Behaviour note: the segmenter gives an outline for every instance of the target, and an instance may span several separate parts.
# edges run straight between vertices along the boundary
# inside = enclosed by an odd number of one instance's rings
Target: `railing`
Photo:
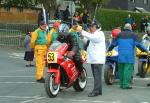
[[[13,30],[18,30],[22,32],[22,33],[26,33],[30,31],[31,33],[33,31],[38,27],[37,24],[27,24],[23,23],[25,24],[15,23],[9,23],[3,24],[5,23],[0,23],[0,29]]]
[[[0,47],[9,47],[7,46],[11,47],[9,46],[18,47],[23,47],[23,43],[25,35],[27,32],[31,32],[35,30],[35,28],[36,30],[38,26],[35,24],[28,24],[12,23],[7,23],[3,24],[5,23],[0,23]]]
[[[21,37],[22,39],[21,31],[17,30],[12,30],[0,29],[0,46],[6,46],[6,47],[10,46],[21,47],[22,43],[21,45]]]

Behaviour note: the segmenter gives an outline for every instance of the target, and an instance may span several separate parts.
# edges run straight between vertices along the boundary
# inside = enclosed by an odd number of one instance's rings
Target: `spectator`
[[[109,48],[108,49],[110,52],[114,47],[118,46],[118,68],[120,80],[120,88],[125,89],[131,89],[133,88],[129,85],[132,78],[132,73],[133,73],[135,54],[134,56],[135,52],[135,46],[136,46],[142,50],[143,51],[148,52],[146,48],[138,42],[137,37],[132,31],[132,28],[130,24],[125,24],[124,31],[120,32],[117,38],[113,40]]]
[[[76,11],[73,17],[73,18],[76,22],[81,23],[81,19],[79,13]]]
[[[28,61],[27,62],[26,67],[29,67],[34,66],[32,63],[34,56],[34,50],[30,47],[31,37],[31,32],[28,32],[25,37],[24,44],[25,49],[26,49],[24,57],[24,60]]]
[[[49,48],[49,46],[50,46],[52,42],[56,40],[58,36],[58,31],[60,24],[59,22],[54,22],[53,27],[49,32],[47,36],[47,48]]]
[[[100,27],[98,30],[98,26],[97,24],[93,24],[90,26],[90,30],[91,32],[89,33],[83,30],[78,29],[80,30],[77,31],[81,32],[81,36],[82,36],[88,39],[89,41],[90,39],[89,45],[87,49],[87,63],[91,64],[92,71],[94,79],[94,88],[92,92],[87,96],[91,97],[98,96],[98,95],[102,95],[102,70],[103,64],[105,64],[106,55],[105,57],[106,50],[104,49],[106,49],[105,44],[105,38],[104,34],[101,30]]]
[[[83,43],[78,31],[77,30],[78,27],[82,28],[81,25],[80,27],[76,21],[74,21],[70,30],[69,31],[73,36],[74,34],[77,39],[79,50],[83,50],[84,48],[83,47]]]
[[[34,48],[36,61],[36,69],[37,67],[36,72],[36,78],[37,82],[43,83],[45,82],[44,77],[44,69],[45,65],[44,61],[45,63],[44,59],[46,54],[47,47],[46,46],[46,38],[47,40],[46,35],[46,29],[47,25],[43,20],[40,24],[40,27],[32,33],[31,43],[31,47]]]
[[[142,17],[141,22],[141,30],[142,32],[146,32],[146,30],[148,26],[148,16],[144,16],[146,17]]]
[[[61,16],[60,5],[59,5],[56,10],[54,14],[54,19],[62,19]]]
[[[128,23],[131,25],[133,25],[134,22],[133,19],[130,14],[129,14],[125,21],[125,24]]]
[[[63,19],[64,21],[68,21],[70,14],[69,10],[69,6],[67,6],[65,11],[63,13]]]
[[[82,17],[82,21],[84,30],[87,30],[88,26],[89,14],[88,10],[86,9],[85,9],[83,14]]]
[[[68,23],[66,23],[63,21],[62,21],[59,27],[59,32],[68,32],[69,28],[70,27],[66,24]]]

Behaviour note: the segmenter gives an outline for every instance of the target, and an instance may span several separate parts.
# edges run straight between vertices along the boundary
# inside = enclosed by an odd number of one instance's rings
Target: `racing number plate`
[[[57,63],[57,52],[48,52],[47,57],[47,62],[50,63]]]

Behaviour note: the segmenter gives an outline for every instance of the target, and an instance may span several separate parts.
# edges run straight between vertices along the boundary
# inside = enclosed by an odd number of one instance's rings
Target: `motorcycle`
[[[115,80],[119,78],[118,76],[117,63],[118,52],[114,50],[113,51],[107,52],[106,55],[107,55],[106,58],[106,63],[104,67],[104,79],[106,84],[108,85],[112,85],[113,84]]]
[[[85,67],[82,72],[83,73],[79,73],[78,69],[77,69],[73,60],[66,56],[68,47],[69,46],[65,43],[61,43],[57,41],[55,41],[50,47],[47,53],[47,60],[48,68],[45,81],[45,88],[46,92],[49,97],[53,98],[57,96],[61,90],[61,89],[65,89],[74,86],[72,87],[76,90],[74,91],[80,92],[84,90],[87,84],[87,73]]]
[[[148,75],[150,72],[149,66],[150,62],[150,58],[147,54],[146,52],[143,52],[138,49],[137,50],[137,54],[136,55],[138,59],[138,74],[141,78],[145,78],[147,73]]]

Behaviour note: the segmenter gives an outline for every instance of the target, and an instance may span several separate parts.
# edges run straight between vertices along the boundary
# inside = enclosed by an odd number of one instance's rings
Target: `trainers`
[[[26,67],[30,67],[30,65],[26,65]]]
[[[150,83],[148,83],[147,86],[150,86]]]
[[[30,67],[34,67],[34,65],[32,64],[30,64]]]
[[[41,80],[35,80],[40,83],[45,83],[45,79],[43,78],[39,79]]]

